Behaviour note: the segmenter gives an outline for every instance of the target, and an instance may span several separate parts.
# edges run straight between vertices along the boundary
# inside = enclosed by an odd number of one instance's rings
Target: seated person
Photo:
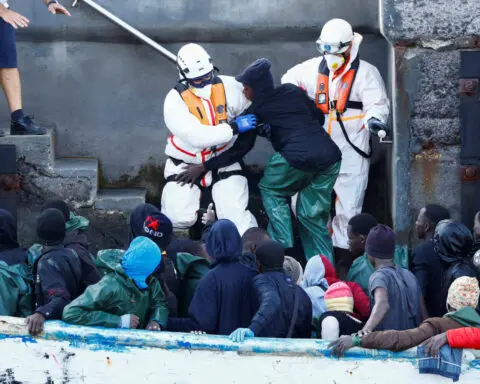
[[[480,328],[480,314],[474,309],[478,306],[480,290],[478,282],[475,278],[467,277],[462,277],[454,281],[449,289],[447,303],[449,313],[440,318],[429,318],[422,322],[419,327],[412,329],[401,331],[394,330],[384,331],[377,331],[366,334],[360,333],[353,336],[343,336],[328,347],[333,348],[332,354],[338,356],[343,355],[345,351],[355,346],[372,349],[383,349],[398,352],[417,346],[431,337],[448,331],[452,329],[462,328],[468,326]]]
[[[285,259],[283,267],[285,274],[291,278],[294,283],[299,285],[302,283],[304,276],[304,272],[301,264],[294,258],[290,256],[285,256]]]
[[[45,320],[54,320],[61,319],[64,307],[84,292],[86,287],[82,273],[82,261],[75,251],[63,245],[66,233],[66,225],[63,213],[56,208],[50,208],[43,211],[37,221],[37,232],[42,248],[40,255],[36,260],[33,266],[35,304],[34,313],[26,319],[29,332],[34,336],[42,332]]]
[[[11,316],[26,317],[32,313],[32,279],[27,264],[26,250],[19,247],[17,239],[17,229],[13,218],[8,211],[0,209],[0,316]]]
[[[267,137],[277,153],[273,155],[266,166],[264,176],[259,185],[262,197],[263,205],[269,218],[268,231],[273,240],[280,242],[286,249],[294,246],[294,240],[289,199],[298,193],[296,212],[299,223],[299,232],[307,260],[315,255],[323,254],[333,261],[333,249],[331,237],[327,228],[333,187],[340,170],[341,152],[323,127],[324,117],[317,109],[304,91],[292,84],[285,84],[275,88],[272,75],[270,71],[271,63],[266,59],[259,59],[248,67],[243,73],[235,78],[243,84],[246,97],[253,102],[247,112],[254,114],[264,125],[257,133]]]
[[[120,263],[112,263],[107,266],[112,270],[105,275],[99,283],[89,286],[83,294],[66,306],[63,312],[63,320],[68,323],[87,326],[100,326],[112,328],[120,328],[145,329],[159,331],[167,324],[168,316],[167,300],[158,280],[151,276],[160,266],[162,258],[160,248],[152,241],[145,237],[137,237],[131,243],[128,249],[123,256]]]
[[[312,303],[312,318],[314,322],[326,311],[326,308],[324,300],[324,296],[329,286],[328,282],[325,278],[325,268],[320,256],[317,255],[311,258],[306,265],[304,277],[301,286],[305,291],[309,297]]]
[[[327,290],[324,297],[326,307],[326,311],[317,320],[313,322],[314,327],[317,338],[328,340],[337,340],[340,336],[349,335],[356,333],[362,329],[364,324],[353,316],[354,301],[352,292],[346,283],[342,282],[338,282],[331,285]]]
[[[214,223],[205,234],[206,248],[211,263],[211,270],[198,284],[189,308],[187,318],[170,318],[168,324],[168,331],[185,332],[198,331],[210,334],[227,335],[239,327],[245,327],[249,325],[257,305],[252,283],[253,278],[258,272],[240,262],[242,254],[242,241],[238,230],[230,220],[223,219]]]
[[[242,252],[242,256],[240,260],[241,263],[249,267],[255,271],[257,271],[257,265],[255,253],[258,245],[265,241],[270,239],[268,232],[261,228],[257,227],[254,227],[249,229],[243,234],[242,239],[243,248]]]
[[[259,307],[248,328],[240,328],[234,331],[230,336],[233,341],[240,342],[247,337],[294,338],[311,338],[312,304],[308,296],[302,288],[294,283],[291,278],[286,276],[283,270],[284,250],[281,244],[272,240],[267,240],[258,246],[256,253],[258,267],[260,274],[253,279],[253,285],[259,303]]]
[[[89,251],[89,242],[86,234],[89,224],[89,220],[84,217],[76,215],[63,200],[49,200],[42,206],[41,213],[47,209],[52,208],[58,209],[63,214],[66,225],[66,233],[63,245],[67,248],[73,249],[78,255],[82,263],[82,276],[84,277],[86,285],[94,284],[98,282],[101,277],[95,265],[95,258]],[[28,251],[29,264],[33,264],[40,254],[42,248],[41,244],[33,244]]]

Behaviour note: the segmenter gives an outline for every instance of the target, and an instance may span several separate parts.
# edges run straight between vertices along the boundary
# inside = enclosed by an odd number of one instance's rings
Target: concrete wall
[[[25,111],[35,113],[39,122],[56,126],[57,138],[56,154],[60,157],[95,157],[99,159],[102,173],[100,184],[119,186],[158,186],[155,180],[161,178],[161,166],[164,161],[163,151],[167,132],[163,122],[163,98],[176,81],[176,70],[173,64],[146,46],[137,44],[116,26],[96,14],[84,4],[72,11],[72,18],[51,17],[40,2],[15,2],[11,5],[31,19],[31,28],[18,32],[19,46],[19,58],[24,88]],[[175,53],[184,41],[199,40],[215,58],[217,66],[226,74],[236,74],[257,57],[268,57],[273,61],[274,73],[277,80],[290,67],[316,54],[314,43],[322,24],[333,16],[346,17],[361,31],[374,34],[367,34],[361,54],[379,67],[382,73],[387,76],[388,44],[378,33],[378,14],[376,1],[339,1],[335,3],[301,0],[251,1],[242,4],[228,0],[192,1],[156,1],[118,2],[109,0],[101,2],[104,6],[159,40],[169,42],[165,46]],[[270,152],[270,145],[260,140],[256,149],[246,160],[251,163],[264,162]],[[3,100],[0,107],[0,120],[6,123],[9,117]]]
[[[395,62],[394,107],[394,118],[396,133],[395,154],[396,166],[394,200],[396,204],[394,212],[396,229],[400,239],[405,242],[412,237],[411,229],[418,210],[426,203],[440,203],[450,208],[455,218],[460,218],[460,181],[458,176],[460,144],[460,119],[459,112],[460,98],[458,90],[460,65],[460,50],[465,49],[474,49],[479,47],[480,25],[480,2],[476,1],[448,0],[429,0],[425,1],[405,0],[400,2],[392,0],[382,0],[381,5],[382,32],[394,46]]]

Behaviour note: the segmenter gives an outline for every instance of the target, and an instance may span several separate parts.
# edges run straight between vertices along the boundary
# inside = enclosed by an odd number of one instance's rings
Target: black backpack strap
[[[341,114],[337,111],[336,110],[337,121],[339,124],[342,130],[344,136],[346,140],[353,149],[361,156],[366,159],[370,159],[372,157],[372,153],[371,136],[369,142],[370,150],[368,154],[359,148],[354,144],[351,141],[349,137],[340,115]]]
[[[299,297],[298,289],[302,289],[301,288],[295,285],[294,288],[294,306],[292,318],[286,338],[291,338],[293,334],[295,325],[298,317]]]

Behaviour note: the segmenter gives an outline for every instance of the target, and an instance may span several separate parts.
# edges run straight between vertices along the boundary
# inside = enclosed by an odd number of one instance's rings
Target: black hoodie
[[[0,261],[2,261],[9,265],[21,264],[26,262],[26,250],[19,248],[17,237],[17,230],[13,218],[7,210],[0,209]]]

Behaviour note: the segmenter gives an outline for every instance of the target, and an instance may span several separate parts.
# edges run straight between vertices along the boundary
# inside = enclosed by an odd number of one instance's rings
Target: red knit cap
[[[353,296],[352,292],[346,283],[342,282],[337,282],[329,287],[325,294],[324,299],[326,305],[327,311],[334,311],[353,312],[354,304]]]

